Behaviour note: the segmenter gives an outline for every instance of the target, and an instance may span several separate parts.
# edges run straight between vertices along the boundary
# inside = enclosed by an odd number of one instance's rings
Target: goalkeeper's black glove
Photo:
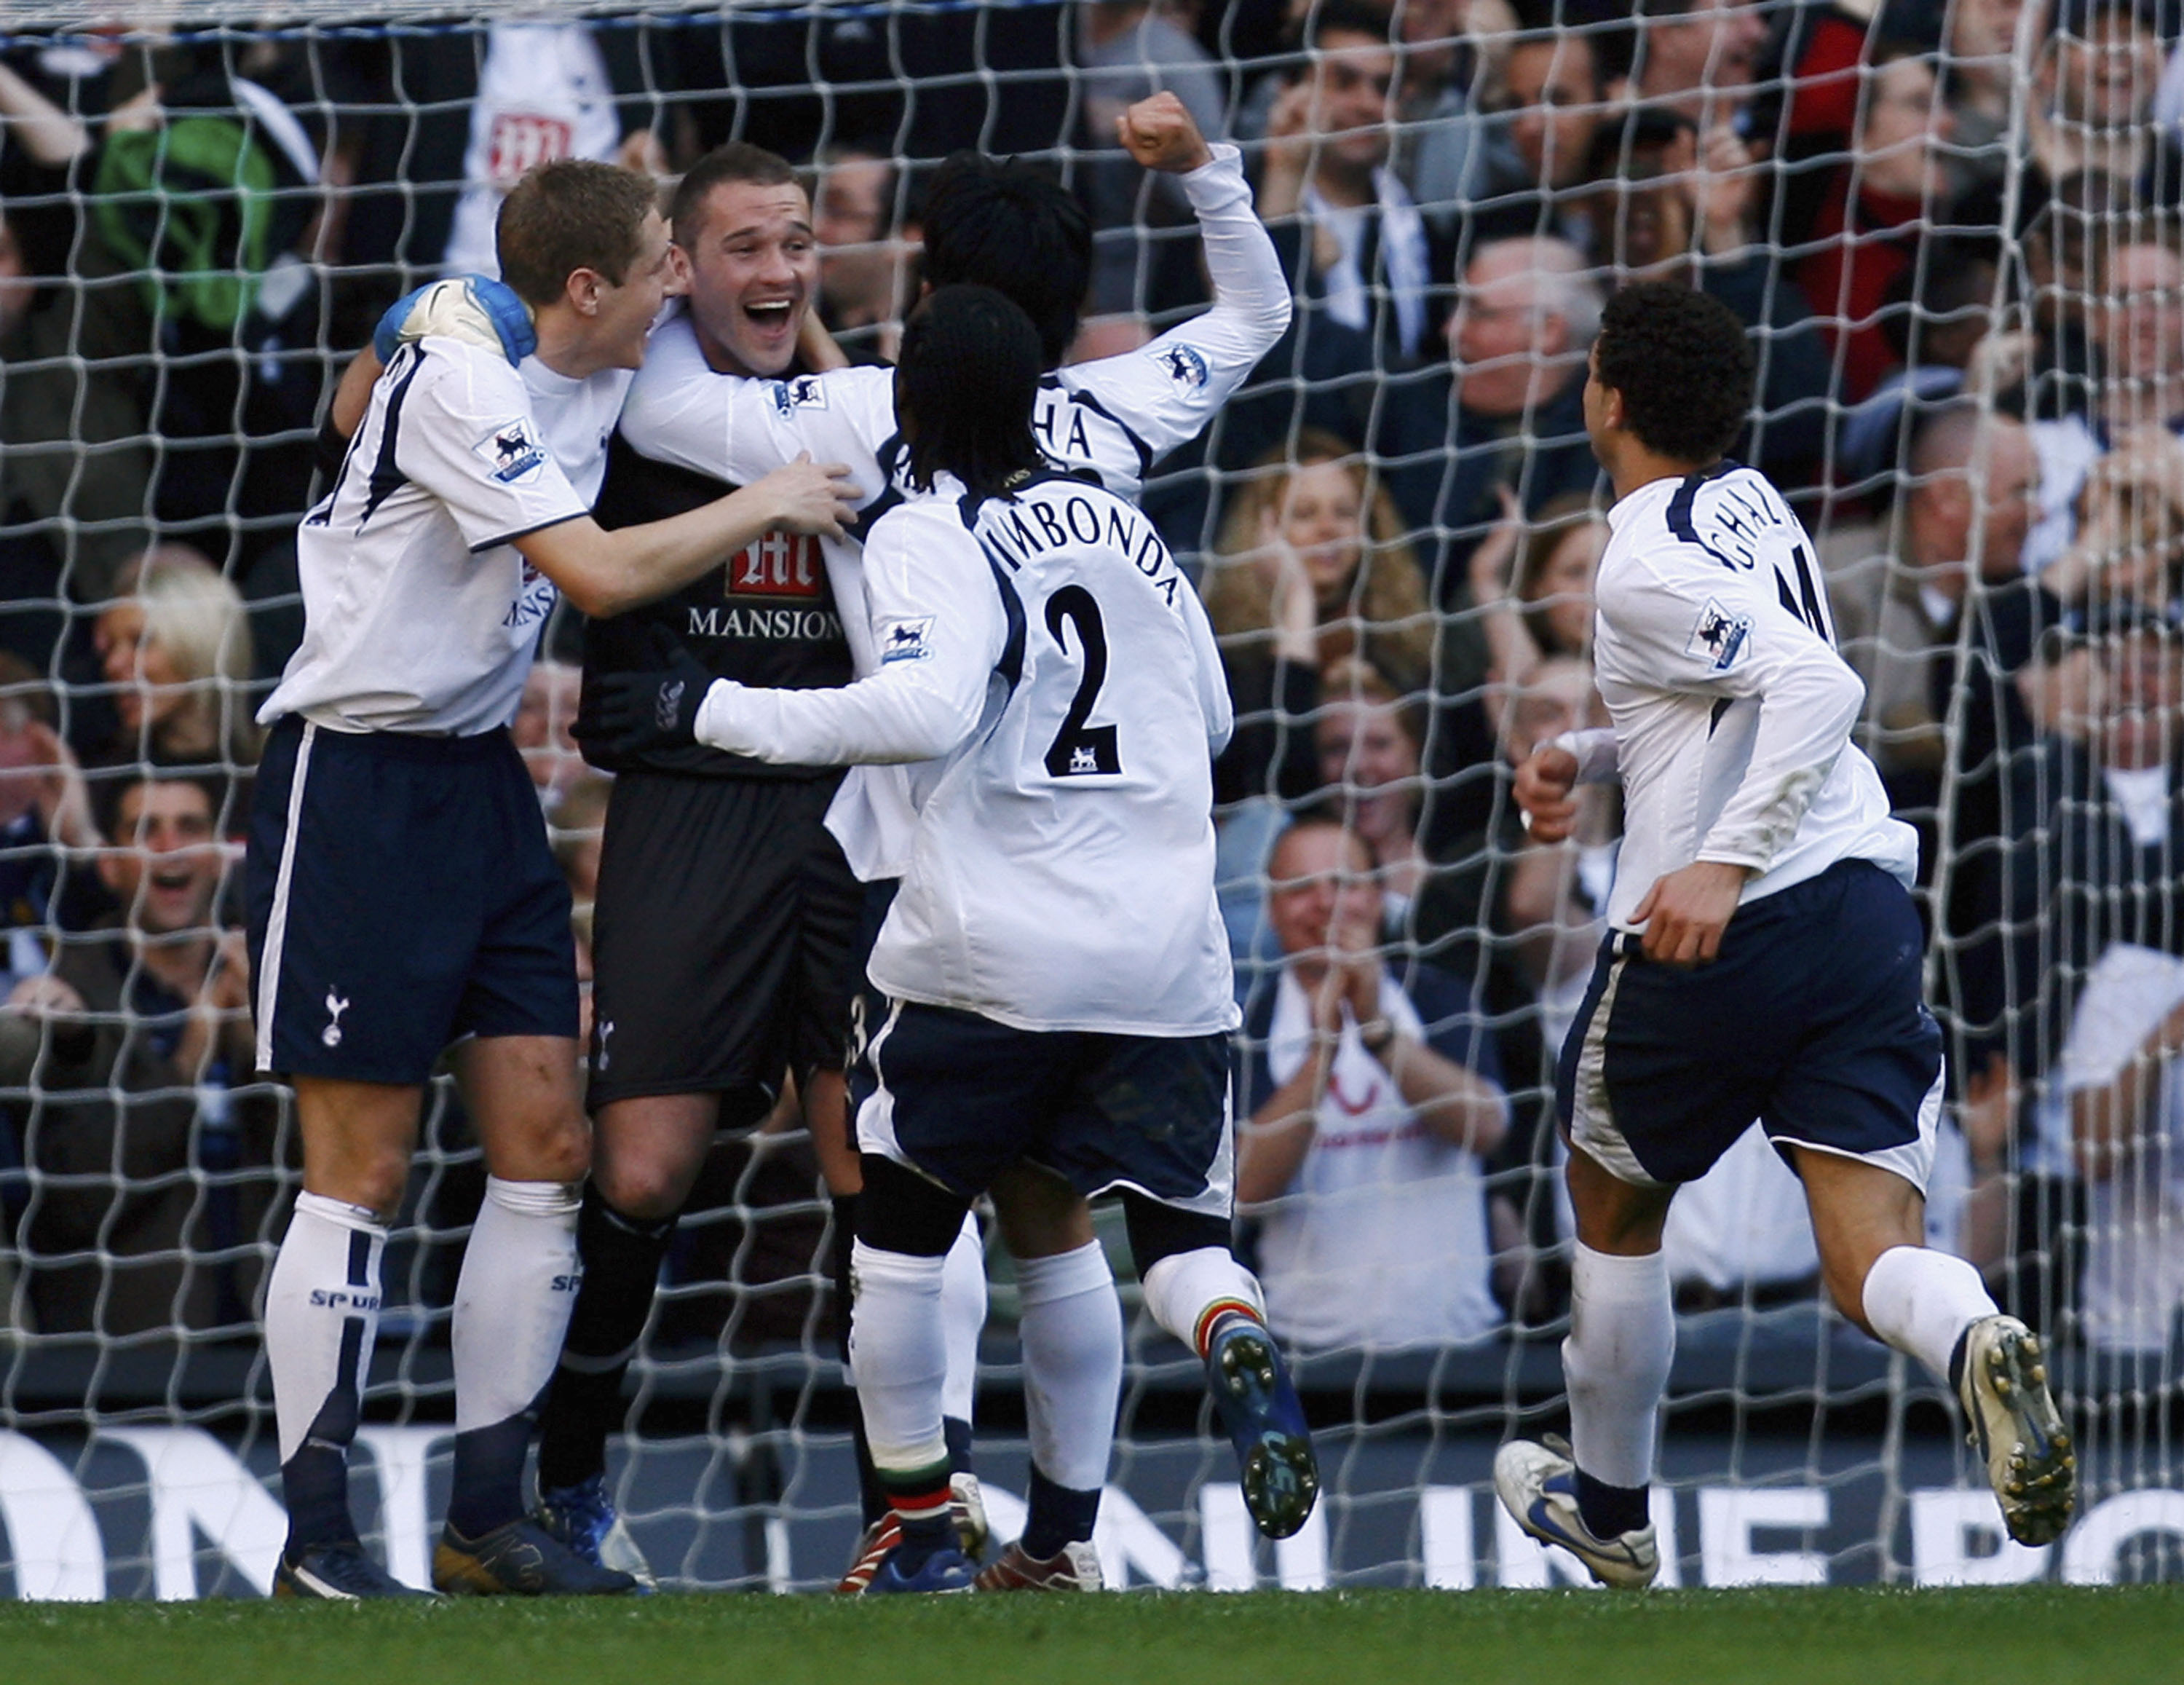
[[[584,734],[617,756],[635,756],[653,750],[694,745],[697,713],[715,677],[682,648],[655,647],[655,654],[666,661],[665,670],[614,674],[598,681],[592,728]]]

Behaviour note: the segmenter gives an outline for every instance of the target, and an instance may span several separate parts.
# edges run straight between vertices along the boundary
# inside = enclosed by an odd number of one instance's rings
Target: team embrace
[[[925,215],[922,287],[894,367],[833,368],[806,324],[816,256],[805,189],[780,159],[733,143],[693,167],[664,218],[643,177],[578,161],[534,171],[500,213],[501,282],[445,282],[398,304],[337,402],[343,466],[298,534],[307,634],[271,700],[248,856],[259,1063],[295,1085],[305,1175],[265,1312],[290,1528],[276,1590],[335,1599],[411,1596],[359,1544],[346,1476],[377,1318],[380,1256],[416,1142],[422,1085],[450,1048],[490,1174],[456,1292],[454,1483],[432,1579],[450,1593],[632,1593],[651,1580],[609,1493],[604,1451],[673,1228],[716,1130],[755,1124],[792,1080],[833,1198],[866,1513],[845,1591],[1097,1589],[1093,1538],[1124,1364],[1121,1308],[1088,1202],[1118,1198],[1150,1314],[1198,1355],[1262,1532],[1295,1534],[1319,1490],[1310,1436],[1256,1280],[1235,1255],[1230,949],[1215,898],[1212,763],[1234,726],[1218,650],[1199,595],[1133,499],[1151,464],[1201,431],[1289,326],[1290,294],[1233,147],[1208,145],[1173,96],[1156,95],[1118,120],[1135,161],[1174,176],[1198,219],[1213,306],[1139,351],[1064,368],[1092,265],[1091,227],[1069,193],[1034,170],[962,156],[936,176]],[[1601,675],[1614,728],[1538,750],[1517,784],[1539,839],[1566,830],[1580,777],[1621,776],[1631,816],[1610,942],[1564,1057],[1561,1097],[1578,1231],[1569,1370],[1573,1449],[1506,1446],[1496,1481],[1520,1525],[1618,1585],[1654,1576],[1647,1488],[1674,1331],[1658,1240],[1669,1200],[1757,1115],[1804,1178],[1830,1286],[1846,1314],[1950,1378],[1976,1426],[2013,1535],[2052,1539],[2070,1517],[2073,1465],[2033,1342],[1958,1264],[1917,1244],[1941,1071],[1914,963],[1888,983],[1815,973],[1799,930],[1814,918],[1916,955],[1907,845],[1850,731],[1858,687],[1797,589],[1810,543],[1772,488],[1723,458],[1751,399],[1742,329],[1696,293],[1641,285],[1611,304],[1585,394],[1587,428],[1619,499],[1600,589]],[[592,1041],[581,1050],[569,900],[507,727],[556,593],[588,616],[579,741],[616,779],[600,865]],[[972,1204],[987,1199],[1017,1264],[1032,1478],[1022,1537],[989,1552],[969,1429],[985,1284]],[[1724,1059],[1702,1027],[1769,1015],[1766,1059]],[[1758,512],[1771,536],[1740,566],[1719,554]]]

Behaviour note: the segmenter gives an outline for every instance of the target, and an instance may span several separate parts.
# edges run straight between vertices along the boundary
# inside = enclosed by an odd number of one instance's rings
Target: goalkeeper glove
[[[506,283],[479,276],[465,276],[428,283],[404,296],[387,310],[375,329],[372,348],[382,365],[391,361],[398,346],[431,334],[501,351],[513,365],[536,349],[537,336],[528,307]]]
[[[593,722],[585,734],[618,756],[633,756],[657,749],[694,745],[697,714],[716,678],[681,647],[671,647],[661,639],[655,650],[666,663],[664,670],[610,675],[598,682]]]

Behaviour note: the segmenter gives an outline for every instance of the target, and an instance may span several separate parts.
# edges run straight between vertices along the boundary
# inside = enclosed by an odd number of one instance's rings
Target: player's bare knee
[[[627,1217],[649,1222],[663,1221],[677,1214],[688,1198],[694,1176],[679,1165],[624,1153],[596,1155],[592,1172],[593,1182],[609,1207]]]

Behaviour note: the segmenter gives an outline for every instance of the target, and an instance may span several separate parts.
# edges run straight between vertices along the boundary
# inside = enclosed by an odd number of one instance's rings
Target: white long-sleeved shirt
[[[1917,868],[1916,833],[1892,817],[1877,771],[1848,738],[1863,702],[1863,685],[1835,650],[1824,588],[1810,538],[1776,490],[1756,471],[1730,463],[1713,473],[1650,482],[1615,505],[1596,589],[1595,672],[1613,732],[1574,734],[1563,742],[1580,757],[1582,778],[1616,772],[1624,782],[1625,834],[1607,916],[1617,929],[1631,929],[1634,907],[1658,878],[1700,859],[1752,868],[1741,899],[1747,903],[1808,879],[1846,858],[1868,858],[1909,885]]]
[[[1197,215],[1214,300],[1210,309],[1133,352],[1050,371],[1043,381],[1034,417],[1044,449],[1059,466],[1092,471],[1107,489],[1134,499],[1153,462],[1201,432],[1288,328],[1293,304],[1273,244],[1256,214],[1237,148],[1220,143],[1208,163],[1178,178]],[[864,507],[905,494],[889,368],[860,367],[770,382],[717,374],[705,361],[687,315],[676,315],[657,331],[622,411],[621,433],[639,454],[740,485],[809,453],[815,460],[850,464]],[[828,818],[859,877],[900,876],[912,825],[903,775],[871,767],[846,778]],[[860,542],[855,538],[822,540],[822,552],[857,673],[877,670],[882,653],[870,644]]]
[[[1149,521],[1128,504],[1084,483],[1057,476],[981,505],[968,526],[959,488],[914,498],[883,516],[868,536],[863,558],[878,669],[842,689],[765,691],[716,680],[698,712],[699,739],[735,753],[792,764],[915,762],[905,780],[916,811],[899,890],[868,966],[872,981],[892,997],[975,1012],[1019,1029],[1175,1036],[1227,1031],[1237,1022],[1228,946],[1215,896],[1211,763],[1234,726],[1217,648],[1202,605]]]

